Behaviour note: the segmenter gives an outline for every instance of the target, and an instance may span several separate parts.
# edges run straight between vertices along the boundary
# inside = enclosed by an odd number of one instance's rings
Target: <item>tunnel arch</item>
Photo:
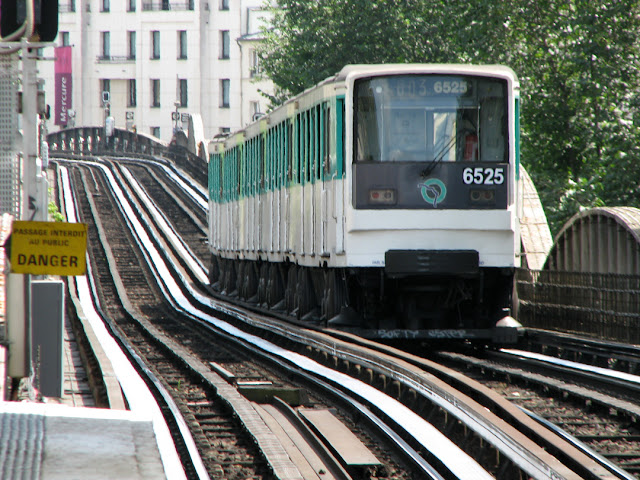
[[[631,275],[640,273],[640,209],[629,207],[602,207],[582,211],[573,216],[556,236],[554,243],[544,266],[545,270],[602,273],[610,273]]]

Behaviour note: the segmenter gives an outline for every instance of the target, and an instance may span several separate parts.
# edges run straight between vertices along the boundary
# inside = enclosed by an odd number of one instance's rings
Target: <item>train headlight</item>
[[[495,204],[495,199],[496,195],[494,189],[471,189],[469,193],[469,199],[472,204],[479,204],[486,205]]]
[[[392,205],[396,203],[396,189],[370,189],[369,192],[369,203],[371,204]]]

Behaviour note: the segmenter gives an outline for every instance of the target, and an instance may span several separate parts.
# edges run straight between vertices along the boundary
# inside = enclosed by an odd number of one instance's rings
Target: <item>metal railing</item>
[[[142,3],[142,11],[187,11],[194,10],[194,4],[193,0],[187,0],[185,1],[179,1],[171,2],[167,1],[145,2]]]
[[[136,57],[120,55],[121,56],[113,55],[98,55],[97,58],[97,63],[131,63],[136,61]]]
[[[555,330],[625,343],[640,344],[640,275],[629,275],[550,271],[532,271],[521,269],[517,275],[518,294],[520,302],[519,320],[526,327]]]

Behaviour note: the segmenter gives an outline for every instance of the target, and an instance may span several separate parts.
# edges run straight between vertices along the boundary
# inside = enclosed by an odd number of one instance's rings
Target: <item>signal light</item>
[[[480,204],[495,204],[495,198],[496,194],[494,189],[472,189],[469,193],[471,203]]]
[[[384,189],[373,189],[369,190],[369,204],[381,204],[392,205],[396,203],[396,191],[393,189],[388,188]]]
[[[34,41],[50,42],[54,40],[58,31],[58,0],[0,0],[0,34],[3,40],[18,41],[26,32],[23,27],[27,18],[27,2],[33,2],[33,35],[27,40]]]

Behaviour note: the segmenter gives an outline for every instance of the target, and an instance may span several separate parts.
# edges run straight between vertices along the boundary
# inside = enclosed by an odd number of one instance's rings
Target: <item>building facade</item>
[[[59,0],[59,26],[56,46],[70,49],[70,78],[62,86],[56,82],[56,60],[39,62],[39,76],[43,78],[47,101],[55,114],[48,123],[49,132],[70,126],[103,126],[108,115],[114,118],[115,127],[132,129],[153,135],[165,141],[171,140],[175,128],[181,128],[186,114],[201,118],[205,139],[241,128],[251,121],[257,112],[264,112],[269,101],[258,91],[272,92],[271,82],[258,79],[259,66],[256,49],[261,27],[270,18],[262,0]],[[58,49],[46,48],[43,55],[51,59],[64,57]],[[67,103],[60,112],[61,97],[63,93]]]

